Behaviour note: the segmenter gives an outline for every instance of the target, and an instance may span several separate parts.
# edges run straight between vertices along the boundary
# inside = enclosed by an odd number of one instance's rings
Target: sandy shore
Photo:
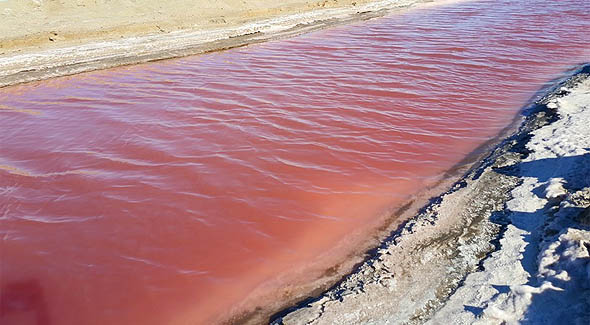
[[[37,80],[124,65],[184,56],[225,49],[282,37],[286,37],[336,24],[383,15],[393,10],[399,10],[416,4],[434,2],[426,0],[347,0],[313,1],[291,0],[278,2],[267,0],[230,0],[213,2],[201,0],[196,1],[182,0],[169,1],[165,3],[152,0],[124,0],[108,1],[72,0],[50,1],[36,0],[30,1],[2,0],[0,6],[0,87]]]
[[[79,0],[1,0],[0,5],[0,54],[8,54],[13,52],[36,51],[40,49],[54,48],[66,45],[75,45],[86,44],[93,41],[100,41],[185,30],[202,30],[243,24],[261,18],[272,18],[288,14],[302,13],[318,8],[330,8],[363,5],[368,0],[341,0],[319,1],[291,0],[280,1],[256,0],[195,1],[191,0],[156,1],[152,0],[115,0],[111,1]]]
[[[514,324],[524,322],[548,324],[588,324],[590,320],[590,188],[590,131],[587,127],[590,120],[590,65],[586,65],[575,74],[555,87],[543,98],[525,110],[526,116],[519,130],[498,145],[492,153],[441,196],[435,198],[414,217],[387,238],[371,257],[341,282],[321,295],[309,299],[275,317],[272,324],[448,324],[450,320],[458,324]]]

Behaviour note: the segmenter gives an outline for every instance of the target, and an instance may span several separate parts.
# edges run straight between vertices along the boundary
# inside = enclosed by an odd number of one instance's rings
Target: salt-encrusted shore
[[[329,290],[277,315],[270,322],[274,324],[447,324],[452,322],[456,324],[557,323],[590,324],[590,65],[586,65],[526,110],[524,120],[517,132],[500,143],[487,158],[471,170],[447,192],[435,198],[415,216],[390,235],[355,271]]]
[[[49,25],[54,21],[73,20],[63,28],[70,30],[81,29],[79,35],[71,31],[65,34],[60,31],[47,31],[43,24],[33,24],[39,30],[31,32],[31,41],[35,46],[26,46],[28,38],[18,33],[8,20],[0,22],[0,87],[61,76],[125,65],[186,56],[227,49],[274,39],[288,37],[333,25],[377,17],[417,5],[429,5],[449,2],[458,0],[378,0],[288,1],[281,5],[265,0],[243,2],[232,0],[228,3],[240,2],[236,8],[219,6],[205,1],[178,0],[190,8],[178,26],[164,25],[168,12],[174,13],[173,8],[162,9],[161,17],[145,18],[144,11],[131,9],[127,16],[123,15],[128,21],[121,21],[120,15],[92,14],[94,9],[108,10],[108,8],[88,7],[73,12],[84,13],[84,17],[61,16],[71,12],[59,8],[40,16],[50,20]],[[24,22],[39,19],[34,12],[26,12],[14,20]],[[201,13],[205,4],[217,8],[197,20],[189,14]],[[0,17],[12,14],[9,7],[3,10],[1,6],[10,2],[0,2]],[[137,28],[146,24],[146,19],[153,30]],[[275,8],[271,10],[255,10],[256,6]],[[202,24],[202,19],[222,22]],[[41,36],[48,42],[33,41]],[[98,25],[94,27],[88,22],[98,20]],[[73,0],[61,2],[74,6]],[[157,4],[157,1],[143,0],[150,3]],[[10,30],[19,35],[10,36]]]

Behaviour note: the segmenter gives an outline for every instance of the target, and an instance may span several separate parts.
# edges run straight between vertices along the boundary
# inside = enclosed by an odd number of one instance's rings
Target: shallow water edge
[[[0,58],[0,88],[23,83],[128,65],[157,61],[226,50],[267,41],[291,37],[332,26],[381,17],[396,11],[400,11],[420,4],[445,3],[451,1],[445,0],[383,0],[356,7],[318,10],[302,14],[294,14],[272,19],[261,20],[240,26],[214,30],[194,31],[182,31],[161,35],[151,35],[112,41],[97,42],[83,45],[42,51],[38,53],[9,55]]]
[[[430,320],[433,316],[462,285],[468,275],[481,270],[484,261],[500,248],[500,239],[506,229],[506,204],[512,197],[510,193],[522,182],[520,178],[497,171],[513,166],[527,157],[529,153],[525,146],[533,132],[558,120],[556,113],[548,103],[567,94],[563,89],[576,85],[590,78],[590,63],[584,63],[570,69],[565,75],[540,90],[542,97],[522,109],[520,115],[511,126],[502,131],[500,136],[474,150],[471,157],[478,157],[467,171],[441,194],[431,198],[418,212],[390,232],[377,247],[367,252],[364,262],[355,266],[354,270],[321,294],[309,297],[272,316],[269,322],[274,325],[303,324],[318,324],[382,322],[395,320],[394,323],[421,324]]]

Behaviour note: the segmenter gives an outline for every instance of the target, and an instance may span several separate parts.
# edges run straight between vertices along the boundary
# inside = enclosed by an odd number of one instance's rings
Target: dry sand
[[[279,1],[263,0],[228,0],[224,1],[186,0],[159,1],[149,0],[0,0],[0,87],[26,82],[94,70],[203,53],[209,51],[220,50],[280,37],[285,37],[339,23],[378,16],[419,3],[430,3],[434,0],[346,0],[314,1],[292,0]]]
[[[0,0],[0,54],[4,54],[70,45],[82,44],[98,40],[109,40],[125,37],[185,30],[208,29],[242,24],[261,18],[270,18],[288,14],[300,13],[319,8],[354,6],[370,1],[367,0],[337,0],[323,1],[289,0],[276,1],[270,0],[228,0],[220,1],[198,0],[171,0],[167,1],[147,0]]]

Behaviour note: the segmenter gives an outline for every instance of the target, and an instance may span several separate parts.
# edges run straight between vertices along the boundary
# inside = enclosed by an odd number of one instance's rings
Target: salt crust
[[[522,184],[512,191],[513,198],[507,204],[510,222],[500,242],[500,249],[483,263],[483,271],[471,274],[443,308],[429,322],[433,324],[442,324],[452,319],[455,324],[514,324],[518,323],[561,324],[590,324],[590,228],[579,217],[588,213],[590,199],[590,79],[586,80],[571,89],[561,89],[569,94],[563,97],[554,99],[546,106],[557,110],[560,119],[535,131],[527,146],[531,153],[521,164],[518,172],[523,179]]]

